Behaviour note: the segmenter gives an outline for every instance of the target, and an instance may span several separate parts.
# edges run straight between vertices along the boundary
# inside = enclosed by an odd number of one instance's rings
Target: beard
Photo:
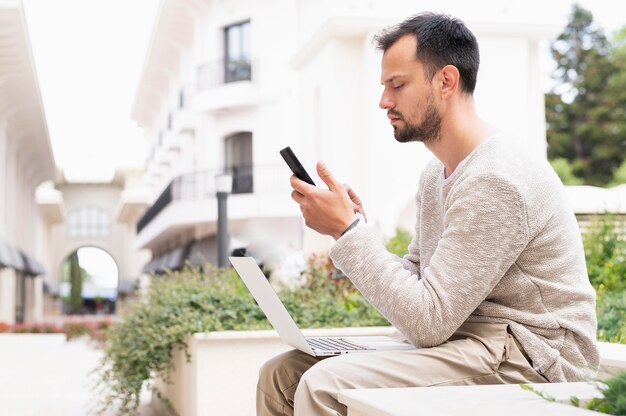
[[[423,115],[421,123],[417,124],[412,124],[407,121],[401,113],[394,110],[388,112],[400,118],[405,123],[403,128],[394,126],[394,136],[398,142],[404,143],[418,141],[426,144],[427,143],[437,140],[439,138],[441,127],[441,116],[436,108],[432,103],[431,96],[426,102],[426,110]]]

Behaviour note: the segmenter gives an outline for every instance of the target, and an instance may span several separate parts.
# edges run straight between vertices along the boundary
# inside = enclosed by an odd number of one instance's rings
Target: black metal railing
[[[173,182],[171,182],[164,190],[159,196],[153,205],[148,208],[148,209],[140,219],[137,224],[137,234],[160,213],[172,200],[172,188]]]
[[[254,188],[253,171],[252,167],[232,167],[227,170],[233,176],[232,193],[235,194],[239,194],[252,193]]]
[[[241,59],[236,59],[226,60],[224,63],[224,81],[225,83],[250,80],[252,79],[252,68],[251,61],[246,58]]]
[[[241,81],[255,81],[256,76],[255,65],[253,61],[248,58],[240,58],[242,59],[221,60],[207,63],[200,65],[197,69],[197,88],[199,92],[223,84]]]
[[[233,176],[233,183],[232,194],[247,194],[256,192],[264,194],[282,192],[289,196],[289,189],[288,191],[290,171],[284,164],[272,165],[249,167],[244,166],[232,167],[225,169],[213,169],[194,172],[181,175],[172,180],[153,204],[145,213],[137,223],[137,233],[141,232],[149,223],[173,201],[193,199],[198,200],[214,198],[216,194],[215,185],[215,175],[229,173]]]

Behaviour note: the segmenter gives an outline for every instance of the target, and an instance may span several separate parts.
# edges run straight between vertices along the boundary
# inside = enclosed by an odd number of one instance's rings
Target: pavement
[[[46,335],[32,334],[0,334],[0,416],[85,416],[95,414],[94,407],[98,400],[91,388],[97,380],[91,371],[97,367],[103,355],[103,351],[99,349],[85,337],[66,342],[63,334]],[[149,406],[150,395],[147,391],[142,397],[139,416],[157,416]],[[112,410],[105,415],[114,415],[116,411]]]

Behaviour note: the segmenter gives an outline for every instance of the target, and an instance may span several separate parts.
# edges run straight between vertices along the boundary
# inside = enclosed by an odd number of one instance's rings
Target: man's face
[[[401,38],[384,52],[382,63],[381,83],[385,87],[379,104],[380,108],[387,110],[387,114],[394,129],[394,137],[400,142],[420,141],[426,143],[438,139],[441,127],[441,116],[436,106],[432,83],[426,78],[423,65],[416,58],[417,41],[415,36],[408,35]]]

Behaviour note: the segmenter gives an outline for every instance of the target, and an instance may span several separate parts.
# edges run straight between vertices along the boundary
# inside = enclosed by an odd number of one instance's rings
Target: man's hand
[[[361,201],[357,194],[354,191],[348,184],[343,184],[343,186],[346,191],[352,202],[353,208],[354,213],[360,213],[363,217],[363,218],[367,223],[367,218]]]
[[[317,162],[317,168],[318,176],[329,186],[327,190],[309,184],[292,175],[290,184],[293,188],[292,197],[299,205],[307,226],[322,234],[329,235],[337,240],[341,235],[355,219],[355,213],[359,212],[365,216],[361,201],[349,186],[345,186],[338,182],[322,162]]]

